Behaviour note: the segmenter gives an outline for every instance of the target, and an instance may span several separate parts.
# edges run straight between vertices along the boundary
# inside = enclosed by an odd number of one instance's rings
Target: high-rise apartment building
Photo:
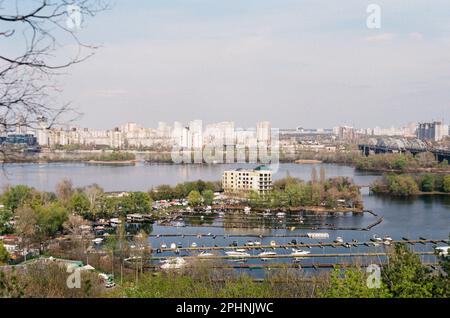
[[[444,136],[448,135],[448,127],[447,130],[441,121],[433,121],[435,122],[420,123],[418,124],[417,131],[417,138],[421,140],[440,141]]]
[[[263,143],[267,144],[270,143],[271,139],[271,126],[270,122],[266,121],[262,122],[257,123],[256,130],[256,134],[257,142],[259,143]]]

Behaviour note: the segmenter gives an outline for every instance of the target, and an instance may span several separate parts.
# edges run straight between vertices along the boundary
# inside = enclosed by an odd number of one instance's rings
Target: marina
[[[245,205],[235,209],[228,209],[223,205],[213,205],[207,208],[199,209],[184,206],[156,219],[144,214],[134,213],[127,215],[125,237],[131,242],[140,229],[145,229],[152,252],[151,259],[145,262],[146,269],[160,268],[159,260],[174,258],[184,259],[188,262],[197,259],[213,262],[225,262],[227,266],[237,267],[243,270],[252,269],[252,277],[264,277],[264,270],[258,271],[276,263],[297,268],[312,269],[333,268],[330,264],[343,264],[373,262],[381,264],[389,247],[397,243],[406,243],[413,251],[418,253],[423,261],[431,264],[436,261],[435,249],[446,250],[449,228],[448,223],[441,221],[447,219],[450,208],[450,197],[438,196],[403,199],[373,195],[363,186],[361,190],[364,209],[361,214],[348,211],[279,211],[275,209],[245,209]],[[42,189],[52,190],[53,178],[59,178],[62,168],[78,187],[89,183],[92,175],[106,191],[119,191],[128,187],[126,182],[118,189],[110,177],[122,178],[127,174],[134,179],[132,189],[144,191],[163,183],[175,184],[183,180],[215,180],[222,170],[236,167],[236,165],[147,165],[139,163],[134,166],[84,166],[80,164],[69,164],[21,165],[21,170],[16,170],[9,182],[13,184],[25,181]],[[349,176],[359,185],[367,185],[377,178],[377,174],[356,171],[354,168],[332,164],[318,164],[316,168],[323,167],[326,171],[327,176]],[[93,247],[92,252],[100,252],[108,237],[114,237],[114,229],[121,224],[121,219],[113,218],[109,220],[98,220],[94,225],[95,240],[89,242]],[[287,174],[307,180],[311,174],[311,166],[291,164],[280,164],[279,172],[274,175],[275,179],[283,177]],[[187,266],[180,262],[166,266],[166,270]],[[233,252],[229,256],[224,252]]]

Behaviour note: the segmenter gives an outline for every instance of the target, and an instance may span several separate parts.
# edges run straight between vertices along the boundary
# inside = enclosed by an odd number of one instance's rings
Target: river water
[[[32,164],[9,164],[4,166],[4,171],[0,178],[0,186],[23,184],[35,187],[40,190],[53,191],[57,183],[64,178],[70,178],[75,186],[82,186],[97,183],[106,191],[146,191],[155,186],[162,184],[172,185],[186,181],[202,180],[213,181],[219,180],[223,171],[240,167],[253,167],[249,165],[228,164],[202,165],[139,164],[133,166],[117,166],[95,165],[80,163],[66,163]],[[346,231],[319,230],[319,232],[329,232],[330,238],[321,241],[330,242],[340,235],[347,243],[352,240],[367,241],[375,234],[380,236],[389,235],[395,240],[400,240],[404,237],[415,239],[422,237],[433,239],[447,239],[450,231],[450,196],[421,196],[414,198],[398,198],[369,194],[368,189],[362,188],[365,209],[373,210],[383,221],[369,231]],[[255,240],[255,235],[264,235],[259,240],[264,245],[275,239],[277,244],[288,244],[294,237],[275,238],[275,235],[299,235],[315,231],[304,229],[299,226],[294,229],[263,230],[259,229],[227,229],[208,225],[219,224],[224,221],[213,217],[210,221],[197,219],[185,222],[190,226],[180,227],[152,225],[152,234],[201,234],[201,237],[150,237],[152,246],[157,247],[163,244],[180,243],[186,247],[194,242],[199,246],[228,245],[235,240],[240,246],[251,240]],[[357,184],[367,186],[379,176],[373,173],[360,172],[351,167],[333,164],[280,164],[278,172],[274,174],[274,179],[284,178],[287,174],[309,181],[313,165],[319,171],[320,167],[324,167],[327,177],[340,176],[352,177]],[[369,214],[357,216],[349,214],[341,217],[324,216],[313,221],[322,224],[334,224],[344,227],[365,227],[375,221],[376,217]],[[311,248],[311,254],[327,253],[379,251],[385,247],[363,247],[346,248]],[[415,250],[432,250],[429,245],[416,244],[410,247]],[[316,243],[319,241],[306,238],[296,238],[305,243]],[[323,262],[338,262],[337,258],[319,260]],[[166,252],[159,256],[173,256],[172,252]],[[248,260],[248,264],[260,262],[256,260]],[[291,252],[281,250],[276,253],[287,253]],[[281,225],[287,220],[280,220]],[[215,238],[206,234],[217,235]],[[424,260],[431,258],[425,255]]]

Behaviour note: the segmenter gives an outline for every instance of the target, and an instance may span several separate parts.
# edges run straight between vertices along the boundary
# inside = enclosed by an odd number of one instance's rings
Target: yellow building
[[[239,193],[243,192],[256,191],[260,193],[263,193],[272,189],[272,171],[268,167],[264,166],[260,166],[254,169],[238,169],[234,170],[224,171],[222,179],[222,184],[223,188],[226,193]]]

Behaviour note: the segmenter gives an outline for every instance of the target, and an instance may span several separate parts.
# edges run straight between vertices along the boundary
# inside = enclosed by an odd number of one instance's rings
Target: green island
[[[416,175],[406,174],[385,174],[371,185],[371,192],[389,194],[396,196],[433,195],[431,194],[446,195],[450,195],[450,174],[425,173]]]
[[[447,160],[440,162],[438,162],[433,154],[428,152],[418,153],[415,157],[409,153],[392,153],[372,155],[367,157],[362,156],[354,161],[355,167],[360,170],[367,171],[394,172],[440,172],[438,173],[445,172],[450,173],[450,167]]]
[[[91,156],[87,158],[87,162],[98,163],[132,163],[136,160],[136,156],[132,153],[126,152],[122,152],[115,151],[107,153],[103,152],[99,155],[97,155]]]

